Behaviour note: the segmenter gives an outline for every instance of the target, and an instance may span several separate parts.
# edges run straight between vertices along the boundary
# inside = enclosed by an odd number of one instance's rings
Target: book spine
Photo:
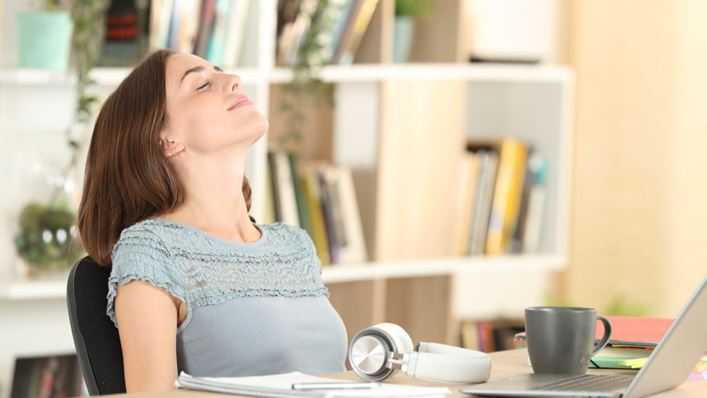
[[[340,166],[335,169],[337,178],[337,182],[336,186],[340,203],[340,207],[346,241],[346,245],[344,253],[342,253],[342,262],[346,263],[365,262],[367,257],[365,241],[361,221],[351,169],[347,167]]]
[[[312,237],[322,265],[328,265],[331,263],[330,259],[326,228],[323,217],[317,178],[316,171],[308,169],[302,172],[302,177],[306,200],[309,208],[309,213],[312,219],[312,225],[313,233]]]
[[[327,238],[327,242],[329,250],[330,264],[339,264],[339,244],[336,239],[333,210],[331,202],[331,198],[329,194],[324,171],[320,169],[321,170],[317,170],[317,177],[320,200]]]
[[[299,218],[295,196],[294,185],[288,159],[287,154],[283,152],[275,152],[275,160],[278,185],[278,192],[280,199],[280,208],[282,212],[282,222],[295,226],[300,226]]]
[[[476,255],[483,254],[486,243],[488,230],[491,205],[494,191],[493,187],[495,183],[498,165],[498,157],[497,152],[490,150],[479,151],[480,161],[480,172],[478,192],[476,196],[476,206],[472,217],[472,233],[470,237],[470,255]]]
[[[352,35],[349,43],[346,49],[341,56],[340,63],[345,64],[349,64],[353,63],[353,59],[363,37],[377,5],[379,0],[363,0],[364,2],[354,24]]]
[[[287,155],[289,163],[291,175],[290,177],[293,183],[293,187],[299,221],[301,227],[313,238],[312,224],[311,226],[311,219],[305,199],[302,185],[299,177],[298,162],[294,154],[290,153]]]
[[[283,221],[282,210],[280,204],[281,202],[279,188],[279,183],[277,173],[277,168],[275,160],[275,156],[274,152],[268,152],[267,156],[268,164],[268,168],[270,177],[270,188],[272,193],[272,197],[274,218],[275,221]]]
[[[486,244],[486,253],[490,255],[497,255],[506,253],[516,225],[521,194],[522,184],[527,158],[527,147],[519,141],[512,139],[505,139],[501,145],[501,149],[497,180],[496,182]]]
[[[225,38],[227,34],[227,21],[229,9],[229,0],[216,0],[216,9],[213,29],[210,37],[206,54],[206,59],[210,62],[216,65],[222,65],[224,54],[224,50]]]

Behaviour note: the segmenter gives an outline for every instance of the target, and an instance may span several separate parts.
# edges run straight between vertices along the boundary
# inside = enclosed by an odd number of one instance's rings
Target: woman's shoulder
[[[170,232],[165,230],[163,226],[151,219],[147,219],[135,223],[123,229],[112,249],[112,259],[115,264],[116,257],[126,257],[130,258],[135,253],[139,253],[143,255],[148,255],[154,259],[165,259],[170,257],[170,249],[169,238]]]
[[[269,224],[259,224],[257,225],[266,231],[272,237],[270,238],[278,243],[288,243],[296,245],[309,245],[311,240],[308,233],[303,229],[301,227],[281,222],[276,222]]]
[[[147,242],[159,244],[166,248],[181,247],[179,248],[187,249],[192,246],[200,246],[200,241],[194,239],[194,234],[195,228],[165,219],[155,217],[142,220],[124,229],[120,235],[119,242]]]

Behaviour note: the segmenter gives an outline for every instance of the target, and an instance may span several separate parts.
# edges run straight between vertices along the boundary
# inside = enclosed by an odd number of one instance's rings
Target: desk
[[[527,364],[527,353],[524,349],[497,352],[490,354],[493,362],[492,372],[490,380],[497,380],[524,373],[531,373],[532,369]],[[674,389],[652,396],[663,398],[695,398],[707,396],[707,381],[701,380],[688,380]],[[128,397],[173,398],[218,397],[236,397],[232,395],[187,390],[178,390],[172,392],[158,393],[132,394]],[[419,385],[424,386],[437,386],[441,384],[416,380],[398,372],[396,375],[385,381],[394,383]],[[342,372],[333,374],[321,375],[342,379],[357,380],[357,376],[351,372]],[[618,373],[631,374],[637,373],[635,371],[619,370],[600,370],[590,369],[589,373],[596,374]],[[457,393],[461,385],[449,385],[450,389],[455,393],[449,396],[471,398],[471,395]],[[111,397],[126,397],[126,395],[114,395]]]

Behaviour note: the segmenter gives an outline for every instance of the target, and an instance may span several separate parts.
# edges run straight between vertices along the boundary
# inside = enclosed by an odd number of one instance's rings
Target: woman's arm
[[[128,393],[148,391],[163,391],[175,389],[174,382],[177,376],[176,342],[177,310],[175,300],[169,293],[145,281],[134,280],[128,283],[118,286],[115,302],[116,317],[122,348],[126,389]]]

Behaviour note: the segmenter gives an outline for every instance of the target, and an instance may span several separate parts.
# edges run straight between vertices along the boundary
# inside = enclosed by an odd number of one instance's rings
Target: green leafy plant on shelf
[[[395,0],[395,16],[406,16],[415,17],[428,15],[433,9],[437,0]]]
[[[645,305],[629,299],[622,295],[618,295],[613,297],[603,312],[607,315],[626,316],[644,316],[648,315],[649,311]]]
[[[75,171],[99,98],[88,93],[89,87],[94,84],[89,75],[99,57],[104,34],[104,16],[109,0],[74,0],[68,1],[48,0],[45,5],[49,8],[69,7],[74,25],[72,40],[73,74],[75,78],[76,101],[72,121],[65,131],[68,149],[70,153],[69,161],[61,171],[60,183],[55,184],[45,203],[34,201],[26,204],[20,212],[19,221],[20,230],[15,239],[16,251],[30,268],[30,273],[45,270],[60,270],[70,267],[84,252],[76,231],[75,222],[76,218],[74,207],[65,190],[66,185]]]
[[[328,62],[326,58],[327,36],[331,35],[336,18],[336,14],[331,12],[330,0],[323,0],[318,2],[317,8],[312,17],[310,27],[305,35],[299,48],[294,63],[291,67],[293,78],[291,82],[283,85],[282,95],[278,107],[279,112],[283,115],[285,131],[275,137],[280,148],[296,151],[303,140],[303,131],[307,118],[306,110],[308,105],[333,107],[334,103],[333,84],[325,83],[320,77],[321,68]],[[308,98],[310,103],[305,103]]]

